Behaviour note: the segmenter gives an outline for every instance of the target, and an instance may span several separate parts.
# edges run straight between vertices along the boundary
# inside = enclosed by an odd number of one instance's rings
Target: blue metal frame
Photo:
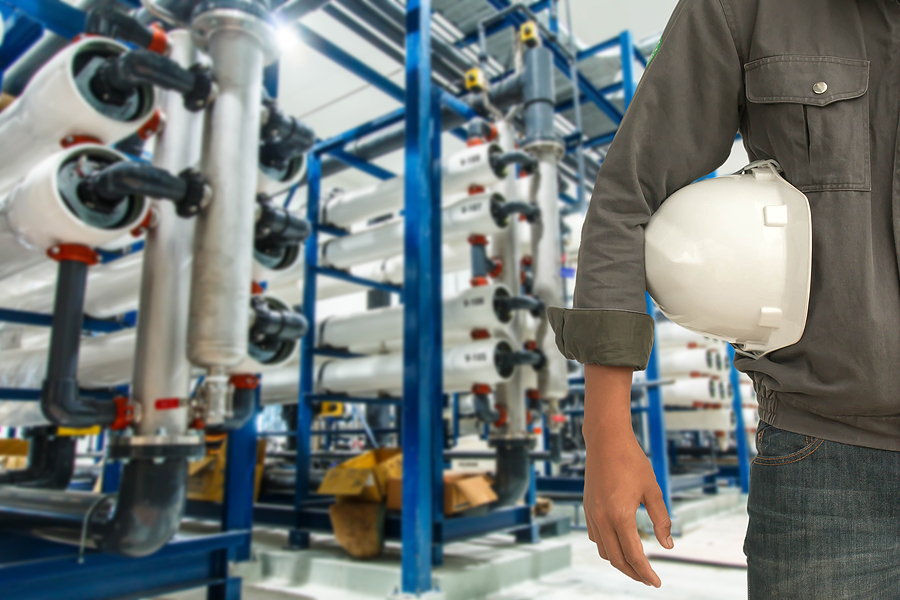
[[[739,479],[742,492],[749,493],[750,473],[750,462],[751,458],[743,412],[742,396],[740,388],[740,375],[734,365],[735,350],[733,346],[728,345],[728,355],[730,363],[730,382],[733,390],[732,405],[735,416],[735,430],[737,450]]]

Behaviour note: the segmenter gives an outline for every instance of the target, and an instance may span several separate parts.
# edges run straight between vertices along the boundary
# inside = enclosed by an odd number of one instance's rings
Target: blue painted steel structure
[[[229,576],[229,563],[249,559],[253,506],[252,499],[256,444],[255,419],[240,430],[232,433],[228,437],[225,495],[220,514],[222,533],[188,537],[179,535],[154,555],[138,559],[108,555],[89,550],[80,555],[77,547],[27,536],[0,532],[0,586],[4,596],[21,600],[49,600],[63,594],[71,600],[107,600],[155,596],[197,587],[207,587],[208,600],[239,600],[241,596],[241,579]],[[85,13],[58,0],[1,0],[0,13],[11,26],[0,46],[0,74],[37,41],[44,29],[70,39],[84,30]],[[0,321],[36,326],[52,327],[52,316],[24,311],[0,309]],[[134,326],[134,314],[109,321],[84,317],[84,331],[107,333]],[[113,493],[118,489],[120,465],[114,461],[104,465],[102,492]],[[1,388],[0,400],[39,401],[40,390]],[[110,399],[122,391],[83,392],[94,397]],[[270,95],[277,93],[277,78],[267,79]],[[105,253],[102,261],[107,262],[123,255]],[[141,250],[139,243],[128,251]]]

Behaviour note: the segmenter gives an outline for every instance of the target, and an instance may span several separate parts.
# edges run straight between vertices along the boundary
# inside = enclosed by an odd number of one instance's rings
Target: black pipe
[[[124,104],[140,84],[148,84],[175,91],[183,95],[185,108],[190,111],[199,111],[207,106],[212,96],[212,79],[208,68],[197,64],[186,70],[170,59],[147,49],[137,49],[113,58],[107,59],[106,63],[99,67],[90,82],[90,88],[93,94],[104,102],[120,106]]]
[[[123,466],[119,494],[115,495],[25,489],[16,487],[0,487],[0,529],[26,531],[39,537],[79,545],[84,534],[85,546],[106,552],[135,558],[150,555],[167,543],[178,529],[183,511],[186,494],[187,459],[165,459],[158,463],[153,460],[133,459]]]
[[[491,210],[494,220],[497,225],[502,227],[507,225],[510,216],[517,214],[523,215],[529,223],[534,223],[539,220],[541,213],[540,208],[534,204],[524,201],[508,201],[506,202],[492,204]]]
[[[197,170],[186,169],[176,176],[163,169],[147,164],[128,161],[121,161],[92,172],[83,178],[77,187],[78,198],[89,209],[108,214],[112,213],[120,203],[132,196],[145,196],[160,199],[171,199],[175,204],[177,214],[182,217],[189,217],[197,214],[207,200],[206,182]]]
[[[115,422],[118,412],[117,403],[97,400],[80,396],[77,381],[78,358],[83,317],[88,264],[79,260],[59,260],[46,380],[43,383],[40,405],[44,416],[55,425],[78,428],[99,425],[107,427]]]
[[[123,11],[111,5],[102,5],[88,11],[85,26],[85,33],[102,36],[132,43],[143,48],[147,48],[151,46],[154,40],[154,31]]]
[[[76,454],[76,443],[74,437],[56,435],[54,427],[37,427],[26,430],[26,438],[29,442],[28,466],[24,469],[6,471],[0,474],[0,485],[16,485],[25,487],[61,490],[67,488],[73,476]]]
[[[518,164],[523,171],[527,174],[533,174],[537,168],[538,164],[537,159],[527,152],[520,150],[515,150],[500,154],[491,154],[490,159],[491,167],[499,177],[505,177],[506,173],[506,167],[513,164]]]
[[[544,312],[544,304],[540,299],[533,296],[506,296],[494,298],[494,307],[498,314],[498,316],[502,322],[507,322],[510,320],[512,311],[519,310],[526,310],[533,316],[538,317]]]
[[[291,161],[301,156],[315,144],[315,134],[312,129],[294,117],[287,115],[279,109],[276,100],[267,97],[263,103],[268,115],[261,127],[259,160],[262,165],[270,169],[281,170],[287,169]]]
[[[502,507],[514,505],[523,497],[529,486],[531,474],[531,463],[529,455],[529,440],[498,440],[496,444],[496,469],[494,491],[498,498],[492,506],[497,507]]]
[[[264,252],[267,247],[274,246],[281,247],[300,243],[306,239],[311,232],[311,227],[308,221],[285,208],[275,205],[270,198],[263,197],[258,199],[260,209],[258,213],[255,229],[256,249]]]

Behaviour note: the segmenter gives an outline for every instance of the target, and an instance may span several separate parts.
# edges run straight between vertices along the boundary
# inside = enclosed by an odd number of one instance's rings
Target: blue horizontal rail
[[[374,119],[357,127],[348,130],[340,134],[319,142],[314,146],[313,151],[318,153],[331,152],[336,149],[338,149],[355,140],[401,122],[405,119],[405,108],[401,108]]]
[[[52,327],[52,315],[27,311],[0,308],[0,322],[8,322],[26,325],[45,327]],[[85,316],[83,320],[82,329],[86,331],[108,333],[122,330],[131,327],[120,321],[110,321],[97,319]]]
[[[346,272],[331,268],[319,266],[312,268],[317,274],[341,280],[358,285],[402,295],[403,292],[402,287],[392,284],[385,283],[355,276]]]
[[[85,31],[86,14],[70,5],[58,0],[2,0],[4,4],[12,7],[38,22],[51,32],[68,39],[71,39]]]
[[[342,149],[336,148],[327,153],[350,166],[366,173],[378,179],[385,180],[395,178],[395,174],[383,168]]]

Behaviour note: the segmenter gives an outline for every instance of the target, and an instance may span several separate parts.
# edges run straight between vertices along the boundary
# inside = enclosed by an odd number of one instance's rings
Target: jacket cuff
[[[566,357],[584,364],[596,364],[604,366],[628,366],[640,371],[646,369],[654,341],[654,319],[647,314],[627,311],[598,309],[564,309],[556,307],[548,307],[547,314],[550,324],[554,332],[559,350]]]

